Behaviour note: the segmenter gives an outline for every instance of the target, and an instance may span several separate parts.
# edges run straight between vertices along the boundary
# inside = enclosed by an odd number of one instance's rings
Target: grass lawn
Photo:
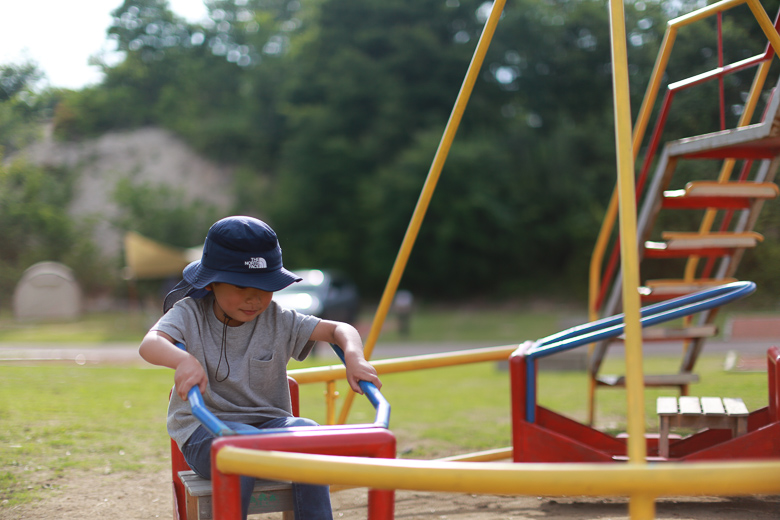
[[[172,376],[163,370],[113,367],[90,368],[74,366],[0,366],[0,500],[24,501],[36,495],[36,489],[42,481],[51,482],[63,476],[70,469],[90,469],[108,473],[115,471],[142,471],[148,468],[159,469],[168,464],[165,436],[165,409]]]
[[[411,334],[407,337],[399,336],[393,315],[387,317],[380,341],[396,342],[445,341],[490,341],[500,344],[538,338],[560,331],[562,321],[570,314],[569,308],[551,308],[544,310],[530,310],[525,308],[479,309],[468,308],[448,309],[422,307],[416,311],[411,321]],[[70,322],[16,322],[8,311],[0,312],[0,343],[48,343],[69,344],[131,342],[138,342],[160,315],[155,312],[134,311],[86,314],[81,320]],[[372,325],[374,308],[360,315],[360,329],[367,329]]]
[[[126,342],[139,342],[147,330],[154,322],[156,318],[146,313],[139,311],[95,313],[85,314],[79,321],[51,322],[16,322],[8,311],[0,313],[0,343],[47,343],[70,344]]]
[[[168,439],[165,429],[165,409],[173,372],[163,369],[63,366],[0,366],[0,487],[0,500],[13,504],[34,499],[44,487],[74,468],[104,472],[160,470],[169,466]],[[511,429],[508,373],[493,362],[383,376],[383,393],[392,405],[391,427],[398,439],[398,452],[401,457],[428,459],[468,452],[509,446]],[[692,395],[741,396],[752,410],[766,405],[766,373],[724,373],[722,357],[709,355],[702,358],[700,366],[701,383],[692,387]],[[540,372],[540,404],[581,421],[585,419],[587,378],[583,372],[544,372]],[[615,433],[625,426],[625,391],[604,390],[599,393],[599,426]],[[301,388],[301,413],[324,424],[323,385],[308,385]],[[357,398],[348,421],[352,423],[373,422],[374,411],[364,398]],[[648,431],[657,429],[653,403],[659,391],[647,391],[646,396]],[[649,358],[649,370],[676,363],[676,359]],[[611,369],[622,370],[616,359]]]
[[[169,466],[169,443],[165,427],[165,414],[173,373],[166,369],[128,367],[59,365],[36,366],[0,365],[0,501],[11,505],[35,499],[44,488],[76,469],[103,472],[161,470]],[[426,459],[510,446],[510,403],[508,373],[495,362],[383,376],[383,393],[392,405],[391,428],[397,436],[399,456]],[[548,306],[543,308],[457,309],[448,311],[423,307],[413,317],[410,338],[400,338],[390,317],[379,341],[477,341],[500,345],[540,338],[585,321],[572,316],[571,309]],[[117,342],[138,343],[155,316],[130,312],[92,315],[74,323],[17,324],[7,315],[0,314],[0,343],[95,344]],[[751,411],[767,405],[766,373],[732,373],[723,371],[724,357],[705,353],[697,366],[701,382],[691,387],[691,394],[742,397]],[[584,372],[541,372],[539,379],[539,404],[583,422],[586,416],[587,380]],[[625,391],[604,389],[598,392],[597,426],[614,434],[625,427]],[[301,414],[325,423],[323,385],[308,385],[301,388]],[[349,418],[350,423],[373,422],[374,412],[365,398],[355,399]],[[678,358],[646,357],[646,373],[677,371]],[[674,395],[671,390],[647,390],[645,397],[648,431],[656,430],[655,397],[661,394]],[[621,359],[607,359],[603,373],[624,373]],[[311,366],[312,361],[290,365],[294,368]],[[347,387],[342,381],[338,386],[343,394]],[[371,315],[362,320],[370,324]]]

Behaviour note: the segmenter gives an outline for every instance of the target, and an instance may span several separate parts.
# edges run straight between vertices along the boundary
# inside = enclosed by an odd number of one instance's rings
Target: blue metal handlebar
[[[371,382],[360,380],[358,383],[361,389],[374,407],[376,412],[374,425],[385,428],[389,428],[389,421],[391,409],[389,402],[384,397],[376,386]],[[341,361],[346,365],[346,362],[343,350],[337,345],[330,343],[331,346]]]
[[[188,399],[193,414],[207,430],[217,437],[233,435],[237,435],[235,431],[227,426],[221,421],[211,412],[206,407],[202,396],[198,386],[196,385],[189,390],[188,395]]]
[[[206,407],[201,393],[197,385],[188,390],[188,400],[193,414],[211,434],[218,437],[238,434],[222,422]],[[373,383],[360,380],[359,384],[364,393],[376,410],[376,416],[373,426],[388,428],[391,408],[389,403]],[[335,344],[330,344],[342,362],[346,364],[343,350]],[[276,433],[284,429],[268,429],[263,433]],[[178,348],[186,351],[186,346],[179,342],[175,344]]]
[[[535,422],[536,386],[535,359],[584,345],[619,336],[624,330],[624,315],[620,314],[587,324],[571,328],[541,339],[525,352],[525,356],[530,360],[526,368],[526,418],[528,422]],[[747,281],[740,281],[726,284],[644,307],[640,311],[642,328],[718,307],[737,299],[744,297],[755,291],[756,283]]]
[[[236,435],[235,431],[227,426],[212,413],[208,409],[205,405],[203,398],[198,386],[196,385],[189,390],[187,395],[190,405],[192,413],[211,434],[217,437],[232,435]],[[186,351],[186,346],[180,342],[176,342],[175,345],[182,350]]]

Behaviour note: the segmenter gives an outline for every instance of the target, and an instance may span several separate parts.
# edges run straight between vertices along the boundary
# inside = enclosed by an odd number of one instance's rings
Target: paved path
[[[118,343],[81,345],[71,345],[36,343],[0,343],[0,363],[75,363],[81,365],[108,364],[135,364],[148,366],[138,355],[138,345],[134,343]],[[372,359],[384,359],[498,346],[490,343],[458,342],[422,342],[418,343],[378,343],[374,350]],[[741,341],[733,340],[709,340],[705,347],[704,354],[716,353],[725,355],[731,351],[736,351],[739,355],[747,357],[764,357],[768,348],[774,345],[780,345],[780,341],[750,339]],[[644,345],[645,356],[662,355],[680,355],[680,342],[649,342]],[[336,360],[335,355],[326,347],[318,349],[318,353],[322,356]],[[609,355],[618,356],[623,354],[623,346],[616,345],[610,348]],[[581,347],[567,354],[585,353],[585,348]]]

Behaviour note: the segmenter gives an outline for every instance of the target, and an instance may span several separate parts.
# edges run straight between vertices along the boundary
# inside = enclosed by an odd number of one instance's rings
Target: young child
[[[356,329],[345,323],[324,320],[280,307],[272,298],[273,293],[301,279],[283,267],[281,250],[275,233],[265,222],[249,217],[229,217],[216,222],[208,231],[201,260],[193,262],[183,270],[183,280],[166,298],[165,313],[146,335],[139,348],[140,355],[150,363],[175,369],[174,388],[168,410],[168,432],[179,446],[188,464],[200,476],[210,479],[210,449],[213,437],[190,412],[187,395],[192,386],[199,386],[206,406],[229,427],[238,432],[257,432],[261,429],[317,425],[314,421],[292,416],[286,370],[289,359],[303,360],[311,351],[315,341],[335,343],[344,350],[347,380],[353,391],[362,393],[357,381],[364,380],[381,387],[376,371],[364,358],[362,341]],[[328,486],[293,484],[296,520],[332,519]],[[245,519],[255,478],[241,477],[242,512]],[[178,349],[176,342],[184,343],[187,350]]]

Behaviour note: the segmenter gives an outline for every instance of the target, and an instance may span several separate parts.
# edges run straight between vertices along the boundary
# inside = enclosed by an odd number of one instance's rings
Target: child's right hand
[[[197,385],[202,394],[206,392],[208,381],[208,376],[196,358],[189,354],[176,366],[174,378],[176,392],[182,400],[187,400],[190,389]]]

